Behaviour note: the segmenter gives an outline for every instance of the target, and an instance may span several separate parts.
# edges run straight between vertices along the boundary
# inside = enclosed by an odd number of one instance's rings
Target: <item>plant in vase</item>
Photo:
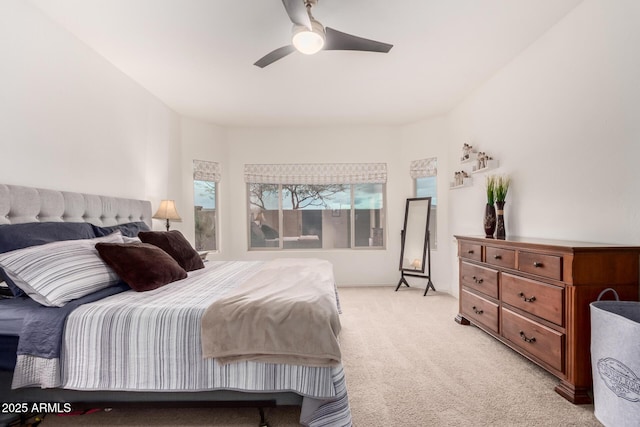
[[[486,185],[487,203],[485,208],[484,221],[484,226],[485,236],[488,238],[492,238],[494,233],[496,229],[496,221],[497,223],[495,205],[494,207],[496,184],[496,178],[493,174],[486,177]]]
[[[497,209],[496,238],[503,239],[506,237],[505,227],[504,220],[504,207],[505,201],[509,188],[511,180],[509,176],[505,175],[495,177],[495,201]]]

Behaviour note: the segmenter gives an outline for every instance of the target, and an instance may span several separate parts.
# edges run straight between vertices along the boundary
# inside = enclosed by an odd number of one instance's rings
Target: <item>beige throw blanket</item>
[[[203,358],[214,358],[221,363],[245,360],[311,366],[334,366],[340,363],[341,356],[338,338],[341,327],[338,312],[332,265],[328,261],[317,259],[278,259],[269,262],[253,276],[207,308],[203,316],[201,331]]]

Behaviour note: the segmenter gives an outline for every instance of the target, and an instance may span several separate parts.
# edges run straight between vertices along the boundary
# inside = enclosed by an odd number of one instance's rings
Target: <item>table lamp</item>
[[[162,219],[166,220],[166,228],[169,232],[170,225],[170,221],[176,221],[180,222],[181,218],[177,212],[174,200],[162,200],[159,207],[157,211],[152,218],[157,219]]]

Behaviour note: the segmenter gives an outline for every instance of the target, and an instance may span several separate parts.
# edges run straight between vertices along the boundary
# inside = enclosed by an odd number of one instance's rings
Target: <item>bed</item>
[[[301,424],[312,426],[351,426],[351,417],[338,340],[340,306],[330,263],[317,259],[281,259],[270,261],[209,261],[189,270],[183,263],[184,259],[153,239],[166,239],[176,235],[151,231],[151,203],[144,201],[0,184],[0,264],[2,276],[16,294],[23,290],[29,295],[0,298],[0,400],[4,402],[65,402],[77,407],[107,407],[155,403],[177,405],[244,406],[301,405]],[[24,278],[33,271],[32,259],[39,263],[46,257],[66,258],[66,262],[77,263],[76,256],[65,255],[66,248],[88,247],[108,264],[108,280],[101,277],[99,290],[87,282],[85,264],[74,277],[75,265],[64,269],[43,288]],[[172,276],[170,282],[155,286],[156,274]],[[55,269],[47,267],[49,277]]]

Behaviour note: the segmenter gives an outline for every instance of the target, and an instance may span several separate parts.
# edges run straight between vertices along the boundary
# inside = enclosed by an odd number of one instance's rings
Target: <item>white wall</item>
[[[640,154],[640,83],[640,56],[637,49],[640,38],[640,2],[632,0],[586,0],[573,11],[452,111],[449,118],[453,143],[450,147],[450,170],[457,170],[462,144],[470,138],[475,146],[500,160],[499,172],[509,173],[513,180],[505,208],[507,233],[528,236],[639,245],[640,241],[640,199],[637,186],[640,181],[640,169],[637,164]],[[485,201],[483,176],[474,176],[475,182],[472,188],[450,191],[449,217],[449,234],[483,234],[482,218]]]
[[[220,162],[223,166],[223,178],[219,185],[219,210],[220,216],[219,232],[220,252],[209,254],[208,259],[270,259],[278,257],[320,257],[330,260],[334,265],[338,285],[396,285],[399,279],[400,232],[404,218],[405,198],[414,197],[412,180],[409,174],[410,161],[428,157],[438,157],[441,165],[439,172],[439,221],[445,225],[438,230],[439,248],[432,252],[432,277],[438,291],[450,292],[452,285],[449,251],[452,239],[447,233],[448,150],[449,130],[446,119],[442,117],[401,127],[355,126],[351,127],[285,128],[225,128],[192,120],[183,119],[181,123],[183,154],[183,198],[185,210],[192,206],[192,159],[197,159]],[[386,248],[382,250],[345,250],[315,251],[311,250],[282,252],[248,251],[246,189],[243,173],[245,164],[258,163],[323,163],[327,162],[384,162],[388,166],[387,200]],[[182,230],[189,238],[193,238],[193,219],[182,214],[184,222],[173,226]],[[409,277],[412,286],[424,287],[427,281]]]
[[[399,129],[393,127],[371,126],[365,127],[281,128],[228,128],[229,177],[228,182],[230,198],[229,205],[220,207],[232,211],[220,232],[225,245],[223,257],[237,259],[269,259],[282,256],[321,257],[333,262],[336,279],[339,285],[358,285],[395,284],[399,279],[398,263],[399,257],[400,230],[402,226],[405,199],[407,191],[403,184],[409,169],[403,168],[399,151],[400,141]],[[376,250],[288,251],[279,253],[248,251],[246,189],[243,173],[244,164],[259,163],[327,163],[331,162],[358,162],[387,163],[388,172],[387,201],[386,250]]]
[[[193,160],[201,160],[221,163],[222,178],[218,186],[218,203],[223,206],[229,206],[228,177],[228,158],[226,146],[226,130],[222,127],[187,118],[181,118],[181,151],[180,158],[181,174],[180,187],[173,192],[171,198],[175,199],[183,222],[172,224],[172,229],[179,229],[191,243],[195,241],[195,234],[194,230],[195,224],[194,217]],[[227,222],[229,217],[233,217],[232,213],[227,211],[223,208],[217,212],[221,226]],[[219,242],[223,251],[226,242]],[[213,259],[220,256],[209,255],[209,259]]]
[[[209,254],[208,259],[270,259],[278,257],[322,257],[333,262],[338,285],[396,285],[400,277],[398,266],[400,250],[400,231],[403,225],[405,202],[406,197],[414,197],[412,180],[409,175],[410,160],[438,156],[445,172],[439,182],[441,197],[440,221],[446,226],[440,228],[438,235],[440,247],[432,253],[432,266],[433,280],[438,291],[449,292],[451,287],[449,248],[451,237],[447,235],[446,218],[447,213],[446,192],[448,185],[446,178],[449,132],[446,120],[442,118],[403,127],[356,126],[352,127],[286,128],[225,128],[192,120],[181,121],[184,210],[193,204],[192,177],[192,159],[197,159],[220,162],[223,166],[223,178],[219,185],[219,210],[220,216],[219,232],[220,252]],[[385,229],[386,248],[382,250],[342,250],[318,251],[310,250],[278,252],[248,251],[246,189],[243,173],[245,164],[258,163],[328,163],[333,162],[382,162],[388,165],[387,197],[387,223]],[[173,225],[192,239],[193,220],[182,215],[183,223]],[[425,287],[426,280],[410,278],[412,286]]]
[[[154,206],[171,191],[171,183],[178,182],[180,163],[176,162],[174,154],[179,142],[179,117],[145,90],[28,3],[18,0],[2,0],[0,4],[0,138],[0,183],[12,184],[151,200]]]

